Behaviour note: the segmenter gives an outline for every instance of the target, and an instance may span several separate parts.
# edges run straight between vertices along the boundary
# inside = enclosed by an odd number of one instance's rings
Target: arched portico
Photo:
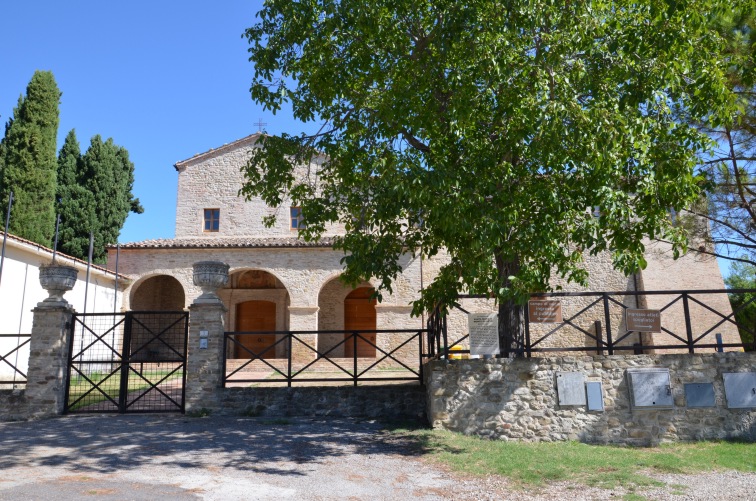
[[[377,325],[376,302],[370,299],[374,287],[367,281],[363,282],[356,288],[346,286],[336,276],[325,283],[318,296],[319,315],[318,320],[318,330],[375,330]],[[320,334],[318,341],[318,351],[329,356],[353,356],[355,345],[351,335],[338,334]],[[375,357],[375,348],[362,340],[357,340],[357,352],[359,357]],[[375,334],[362,334],[363,338],[368,336],[375,345]]]
[[[219,296],[227,307],[227,330],[238,332],[259,332],[284,331],[289,329],[289,318],[288,309],[290,302],[290,295],[280,279],[268,271],[256,269],[240,269],[231,273],[226,287],[218,291]],[[272,348],[280,336],[273,334],[261,334],[256,336],[247,335],[238,337],[238,343],[233,346],[233,356],[240,358],[249,358],[249,353],[244,348],[256,353],[262,353],[262,358],[287,358],[287,343],[279,343]]]
[[[130,297],[130,309],[134,311],[179,311],[185,309],[185,293],[184,288],[180,282],[174,277],[167,275],[154,275],[143,279],[132,286]]]

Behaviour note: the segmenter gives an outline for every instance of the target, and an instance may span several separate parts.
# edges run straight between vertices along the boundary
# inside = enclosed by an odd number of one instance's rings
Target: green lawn
[[[648,473],[691,473],[716,470],[736,470],[746,472],[756,472],[756,444],[737,442],[707,442],[666,444],[653,448],[639,448],[590,445],[574,442],[536,443],[507,442],[482,439],[439,430],[400,429],[393,432],[416,441],[428,460],[446,465],[455,471],[470,475],[499,475],[507,478],[521,488],[542,487],[553,481],[567,481],[607,489],[621,487],[632,493],[639,488],[661,485],[658,481],[650,477]]]
[[[73,411],[83,407],[96,404],[106,400],[103,392],[117,401],[119,393],[121,372],[117,372],[109,377],[107,373],[94,372],[86,376],[95,384],[99,384],[98,388],[93,390],[82,399],[71,407],[68,411]],[[152,370],[144,371],[141,377],[133,371],[129,371],[129,380],[128,387],[130,392],[144,390],[150,386],[145,379],[154,384],[161,380],[171,372],[171,370]],[[71,377],[69,384],[69,397],[68,402],[72,403],[93,388],[92,384],[81,376]],[[167,381],[182,377],[182,371],[180,370],[166,380]]]

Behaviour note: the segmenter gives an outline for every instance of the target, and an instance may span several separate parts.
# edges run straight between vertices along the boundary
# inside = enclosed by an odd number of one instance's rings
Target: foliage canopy
[[[58,167],[61,226],[59,244],[60,250],[86,260],[88,253],[90,232],[94,233],[93,261],[103,263],[106,259],[106,246],[116,242],[129,212],[143,213],[139,200],[133,197],[134,167],[125,148],[115,144],[111,137],[105,141],[98,135],[94,136],[86,153],[82,157],[73,129],[67,137],[58,159]]]
[[[746,5],[715,17],[711,22],[712,28],[725,40],[721,57],[727,64],[727,75],[729,87],[737,99],[738,105],[728,120],[718,126],[713,127],[709,124],[697,124],[718,143],[712,154],[705,158],[702,169],[710,181],[706,199],[688,210],[695,215],[706,219],[711,223],[693,233],[709,243],[707,252],[728,259],[743,261],[756,265],[756,168],[756,8],[752,5]]]
[[[743,343],[747,345],[752,344],[751,350],[756,350],[756,345],[753,344],[756,340],[753,333],[756,332],[756,294],[752,293],[729,293],[729,299],[732,307],[735,312],[735,319],[739,328],[740,335]],[[730,275],[724,280],[729,289],[756,289],[756,268],[752,265],[741,262],[737,262],[732,265]]]
[[[548,290],[551,273],[585,284],[584,253],[611,252],[615,266],[628,274],[645,266],[643,239],[662,237],[673,242],[677,253],[685,248],[684,232],[671,224],[667,209],[686,207],[700,194],[694,172],[698,154],[711,145],[707,136],[693,127],[675,120],[673,108],[682,106],[699,121],[718,125],[731,110],[734,103],[719,56],[723,41],[704,16],[730,6],[714,0],[565,2],[384,0],[269,0],[258,14],[259,22],[246,31],[255,76],[250,90],[254,100],[276,113],[288,101],[297,119],[324,122],[318,134],[267,138],[245,168],[244,196],[261,196],[269,205],[300,205],[308,227],[300,232],[305,239],[318,239],[332,223],[344,224],[347,233],[335,242],[345,253],[345,278],[354,282],[365,277],[377,277],[381,290],[390,290],[399,268],[397,257],[406,252],[429,257],[446,251],[449,259],[415,305],[416,314],[440,301],[453,301],[460,291],[491,294],[502,303],[522,301],[529,292]],[[295,166],[317,163],[317,168],[295,171]],[[601,208],[596,218],[591,207]]]

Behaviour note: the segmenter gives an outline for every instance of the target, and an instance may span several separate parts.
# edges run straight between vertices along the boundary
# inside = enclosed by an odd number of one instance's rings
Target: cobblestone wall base
[[[579,440],[583,442],[637,445],[652,445],[662,442],[713,439],[742,439],[756,441],[756,408],[736,409],[727,408],[722,374],[730,372],[756,372],[756,353],[733,353],[694,355],[583,356],[550,358],[434,361],[427,365],[425,373],[428,396],[428,418],[432,427],[502,440],[543,441]],[[632,408],[626,375],[627,368],[669,368],[674,408],[642,410]],[[587,411],[586,406],[559,406],[555,380],[557,372],[581,372],[587,381],[601,381],[603,388],[604,412]],[[715,407],[687,408],[685,398],[684,383],[714,383]]]
[[[26,419],[28,415],[28,403],[24,389],[2,389],[0,392],[0,421],[9,421]]]
[[[275,418],[292,417],[337,417],[372,418],[390,420],[410,420],[425,421],[425,389],[419,385],[384,385],[386,386],[271,388],[224,388],[221,393],[221,413],[228,415],[240,415]]]

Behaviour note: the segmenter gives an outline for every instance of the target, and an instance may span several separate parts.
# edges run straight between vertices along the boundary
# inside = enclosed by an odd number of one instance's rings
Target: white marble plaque
[[[498,315],[494,313],[470,313],[468,316],[468,325],[470,341],[470,355],[497,355],[499,351],[498,320]]]

